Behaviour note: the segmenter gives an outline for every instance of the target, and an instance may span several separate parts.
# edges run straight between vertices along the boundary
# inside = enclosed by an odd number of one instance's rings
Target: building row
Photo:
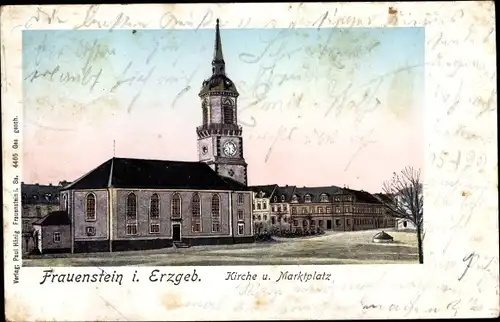
[[[255,232],[259,233],[276,229],[292,231],[317,230],[350,231],[384,228],[394,228],[396,224],[394,218],[388,215],[387,209],[379,199],[368,192],[350,189],[345,187],[330,186],[314,187],[280,186],[276,184],[249,187],[253,191],[252,216]],[[378,197],[385,197],[380,193]]]

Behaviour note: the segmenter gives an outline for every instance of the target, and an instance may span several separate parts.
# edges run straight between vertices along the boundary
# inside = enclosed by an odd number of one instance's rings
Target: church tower
[[[216,27],[214,53],[212,64],[212,73],[211,77],[204,81],[199,96],[201,100],[202,118],[202,125],[197,127],[198,147],[199,160],[206,163],[221,176],[230,178],[247,186],[247,164],[244,159],[243,148],[242,127],[238,125],[237,118],[237,99],[239,94],[234,84],[226,75],[219,26],[219,21],[217,18]]]

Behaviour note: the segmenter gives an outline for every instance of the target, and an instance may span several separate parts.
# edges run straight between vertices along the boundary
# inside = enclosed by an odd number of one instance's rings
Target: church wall
[[[232,195],[232,227],[235,237],[244,237],[253,236],[252,225],[252,191],[246,191],[244,192],[233,192]],[[239,222],[244,224],[244,234],[242,235],[239,234],[238,226]],[[238,220],[238,209],[243,210],[244,215],[243,220]],[[238,194],[243,194],[244,198],[242,205],[238,203]]]
[[[217,166],[217,170],[218,174],[224,177],[232,178],[232,179],[242,183],[246,183],[247,182],[246,177],[246,173],[245,166],[241,165],[225,164],[220,164],[218,165]],[[230,170],[233,170],[234,173],[231,177]]]
[[[212,236],[229,236],[229,192],[218,192],[221,200],[220,232],[212,232],[211,201],[214,192],[199,192],[201,205],[201,232],[193,232],[191,216],[192,212],[191,207],[191,201],[194,191],[177,191],[181,197],[181,221],[172,220],[171,215],[171,204],[172,196],[176,191],[172,190],[126,190],[116,189],[115,218],[113,225],[113,239],[145,239],[172,238],[172,223],[181,222],[181,238],[194,238]],[[134,192],[137,197],[137,235],[126,235],[126,203],[127,197],[130,192]],[[153,193],[157,193],[160,200],[160,216],[159,220],[160,226],[160,233],[150,233],[149,218],[150,199]]]
[[[87,190],[85,191],[74,191],[70,209],[70,218],[73,218],[74,222],[74,239],[82,241],[85,240],[99,240],[108,239],[108,196],[106,190]],[[96,220],[92,221],[87,221],[85,217],[85,207],[86,197],[90,192],[96,195]],[[87,227],[93,227],[95,231],[95,235],[87,235]]]

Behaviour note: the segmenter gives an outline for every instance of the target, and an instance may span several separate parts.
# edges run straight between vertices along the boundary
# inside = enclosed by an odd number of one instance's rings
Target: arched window
[[[281,202],[285,202],[285,195],[281,195]]]
[[[157,195],[156,193],[152,195],[150,201],[150,219],[156,220],[154,219],[159,219],[159,200],[158,193]]]
[[[292,200],[292,202],[296,203],[297,201],[298,203],[298,196],[297,195],[293,195]]]
[[[224,124],[233,124],[234,122],[234,113],[233,102],[228,98],[222,98],[223,121]]]
[[[66,194],[64,194],[63,197],[63,205],[64,209],[63,210],[67,211],[68,209],[68,198]]]
[[[196,193],[192,196],[191,206],[192,212],[192,216],[197,218],[200,217],[201,214],[200,199],[199,195]]]
[[[211,205],[211,211],[212,217],[220,217],[220,197],[216,194],[214,194],[212,198]]]
[[[130,219],[135,220],[137,215],[137,198],[135,194],[134,193],[130,193],[127,198],[127,209],[126,207],[127,218]]]
[[[320,198],[320,202],[328,202],[328,195],[323,193],[324,194],[321,194]]]
[[[171,213],[172,217],[180,217],[181,215],[181,199],[179,194],[177,193],[176,193],[172,196],[171,207]]]
[[[94,194],[91,193],[87,195],[86,200],[86,206],[85,210],[86,216],[86,220],[91,221],[96,220],[96,199]]]
[[[310,203],[312,199],[311,196],[312,195],[307,194],[306,196],[305,194],[304,202]]]
[[[277,196],[274,196],[273,198],[273,202],[277,202]]]
[[[240,193],[239,195],[238,193],[237,199],[237,203],[241,205],[244,203],[244,195]]]

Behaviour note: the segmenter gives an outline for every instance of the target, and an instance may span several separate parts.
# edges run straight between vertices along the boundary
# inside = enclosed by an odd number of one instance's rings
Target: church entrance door
[[[174,242],[177,242],[181,241],[181,228],[180,224],[174,224],[172,227],[172,237]]]

